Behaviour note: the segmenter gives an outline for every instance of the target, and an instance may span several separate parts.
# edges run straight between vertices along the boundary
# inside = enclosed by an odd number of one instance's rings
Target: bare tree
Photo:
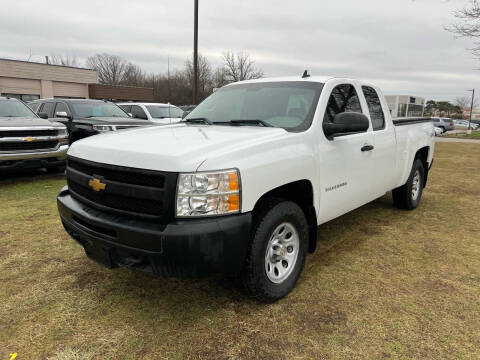
[[[93,69],[97,71],[98,78],[99,84],[116,85],[121,84],[130,65],[126,60],[119,56],[103,53],[88,57],[86,63],[88,67]]]
[[[470,4],[462,9],[455,12],[454,15],[458,22],[444,28],[459,37],[465,37],[477,39],[480,38],[480,0],[471,0]],[[480,57],[480,41],[475,41],[474,46],[471,50],[476,57]]]
[[[146,79],[146,75],[144,71],[138,66],[134,64],[130,63],[128,63],[125,69],[125,71],[122,79],[120,82],[121,85],[131,86],[135,86],[140,87],[145,86]]]
[[[456,105],[463,109],[470,109],[471,105],[471,101],[472,101],[471,97],[467,96],[462,96],[464,97],[457,97],[455,100],[455,105]],[[477,100],[478,99],[474,99],[473,106],[474,108],[478,105]]]
[[[229,82],[235,82],[244,80],[255,79],[263,77],[264,73],[261,69],[257,69],[253,60],[251,59],[249,54],[245,52],[239,52],[235,54],[229,51],[224,53],[223,54],[224,70],[225,80]]]
[[[198,100],[200,101],[207,97],[211,93],[214,86],[213,83],[213,74],[210,63],[206,57],[198,53]],[[193,66],[192,60],[187,59],[185,63],[185,75],[188,80],[190,88],[193,90],[194,71]]]
[[[72,57],[68,55],[64,56],[56,54],[51,54],[49,58],[49,63],[55,65],[68,66],[75,67],[79,66],[77,60],[76,56]]]

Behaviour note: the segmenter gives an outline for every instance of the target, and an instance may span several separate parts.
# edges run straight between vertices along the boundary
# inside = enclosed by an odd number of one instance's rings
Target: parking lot
[[[390,194],[318,228],[319,244],[317,251],[309,257],[297,287],[288,297],[271,305],[258,304],[244,296],[232,279],[219,278],[194,280],[164,279],[123,269],[113,271],[105,269],[86,258],[81,247],[65,233],[58,218],[55,196],[66,181],[62,175],[29,174],[3,180],[0,186],[0,280],[3,289],[0,293],[0,354],[18,352],[18,359],[101,359],[259,358],[339,359],[352,358],[474,358],[478,355],[480,326],[480,245],[478,241],[480,202],[480,146],[473,144],[437,143],[434,164],[421,206],[412,213],[393,209]]]

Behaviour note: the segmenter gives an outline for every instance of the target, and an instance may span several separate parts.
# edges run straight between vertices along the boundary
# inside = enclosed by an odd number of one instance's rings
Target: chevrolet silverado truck
[[[19,100],[12,98],[0,97],[0,173],[11,173],[19,170],[37,168],[45,168],[49,171],[56,172],[64,171],[68,147],[68,136],[66,127],[62,124],[43,119],[36,115],[29,107]]]
[[[60,217],[67,232],[84,247],[87,256],[109,268],[126,267],[165,276],[189,277],[220,273],[236,274],[242,281],[248,294],[260,301],[271,302],[283,297],[292,290],[302,271],[307,254],[315,251],[318,226],[393,191],[393,203],[397,208],[411,210],[419,205],[433,159],[434,149],[434,130],[430,119],[414,118],[392,121],[386,101],[379,88],[367,82],[347,78],[312,77],[305,73],[303,77],[269,78],[234,83],[217,90],[193,110],[181,123],[89,138],[73,144],[69,150],[67,162],[67,185],[59,193],[57,200]]]
[[[151,121],[131,118],[127,113],[114,103],[102,100],[84,99],[42,99],[33,101],[29,104],[37,113],[50,119],[64,124],[68,128],[70,144],[80,139],[97,134],[143,126],[152,126],[157,125]]]

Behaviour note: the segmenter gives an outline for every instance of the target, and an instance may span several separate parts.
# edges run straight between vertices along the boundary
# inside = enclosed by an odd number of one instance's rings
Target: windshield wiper
[[[188,118],[184,120],[184,122],[191,123],[202,123],[210,125],[213,125],[213,122],[206,118]]]
[[[254,124],[261,125],[265,127],[273,127],[273,126],[266,122],[262,120],[256,119],[240,119],[236,120],[230,120],[229,122],[233,124]]]

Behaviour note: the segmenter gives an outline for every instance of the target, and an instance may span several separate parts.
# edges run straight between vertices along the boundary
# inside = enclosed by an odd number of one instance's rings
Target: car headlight
[[[221,171],[180,174],[178,179],[176,197],[176,217],[190,217],[223,215],[236,213],[240,212],[240,194],[241,188],[239,172],[235,169]]]
[[[114,126],[106,125],[94,125],[92,126],[93,130],[100,132],[105,132],[117,130],[116,129]]]
[[[57,136],[62,137],[67,137],[68,135],[68,130],[65,128],[59,128],[57,132]]]

